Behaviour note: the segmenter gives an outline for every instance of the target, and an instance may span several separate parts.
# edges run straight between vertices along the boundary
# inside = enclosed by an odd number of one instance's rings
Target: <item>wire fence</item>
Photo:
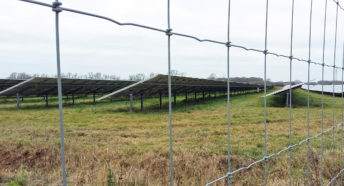
[[[257,164],[264,163],[264,185],[267,185],[268,171],[268,161],[272,158],[280,155],[285,152],[289,151],[289,185],[292,185],[292,171],[293,149],[307,143],[307,185],[310,185],[310,142],[315,139],[320,137],[321,141],[320,184],[324,184],[323,176],[324,164],[324,134],[332,132],[332,170],[331,172],[332,178],[327,185],[333,185],[338,178],[341,177],[344,170],[342,141],[343,137],[343,111],[344,107],[343,90],[343,83],[341,83],[341,107],[341,121],[336,125],[335,116],[335,86],[333,82],[332,99],[333,97],[332,106],[333,111],[332,118],[332,126],[324,131],[324,86],[322,83],[321,100],[321,132],[313,136],[310,136],[310,73],[310,64],[321,66],[322,72],[322,81],[324,81],[324,68],[329,67],[333,69],[333,81],[335,81],[335,74],[336,70],[342,70],[342,77],[341,81],[343,82],[344,70],[344,58],[342,66],[337,66],[336,63],[338,20],[338,15],[339,11],[344,11],[343,7],[338,0],[332,0],[331,2],[336,4],[335,34],[334,32],[334,58],[333,65],[325,64],[325,54],[328,8],[328,0],[324,0],[324,14],[322,52],[322,61],[318,62],[311,59],[312,55],[311,51],[312,42],[313,0],[309,0],[309,4],[310,12],[309,16],[308,51],[308,58],[304,59],[293,56],[294,30],[294,22],[295,0],[291,0],[290,45],[290,51],[289,55],[280,54],[268,50],[268,45],[269,5],[269,0],[266,0],[265,19],[265,28],[264,49],[249,48],[231,42],[231,0],[228,0],[228,12],[227,41],[218,41],[210,39],[203,39],[195,36],[182,33],[174,32],[170,23],[170,0],[167,0],[167,23],[168,27],[165,29],[152,27],[135,23],[131,23],[121,22],[104,16],[78,10],[62,7],[62,3],[57,0],[51,4],[30,0],[19,0],[21,1],[51,8],[55,14],[56,38],[56,52],[57,64],[58,86],[59,109],[60,117],[61,153],[62,165],[63,185],[66,185],[66,176],[63,118],[60,58],[59,31],[59,14],[63,11],[84,15],[106,20],[121,26],[129,26],[142,28],[164,34],[166,34],[168,43],[167,49],[168,51],[168,86],[169,108],[169,126],[170,148],[170,171],[171,185],[173,185],[174,178],[173,165],[172,113],[171,88],[171,36],[175,36],[187,38],[202,42],[207,42],[223,46],[227,48],[227,97],[228,133],[228,170],[226,174],[206,184],[210,185],[227,178],[229,186],[232,182],[231,179],[238,173],[249,169]],[[230,91],[230,48],[235,48],[264,55],[264,157],[246,166],[233,170],[231,166],[231,142]],[[267,57],[268,55],[289,59],[289,72],[290,94],[289,105],[289,146],[283,148],[279,151],[272,154],[267,154],[267,100],[266,96],[267,88]],[[292,92],[291,88],[292,82],[292,66],[294,62],[303,62],[308,64],[307,85],[307,137],[299,142],[293,144],[293,134],[292,127],[293,123],[292,102]],[[340,171],[336,174],[334,168],[335,158],[334,154],[336,131],[341,126],[340,145],[340,155],[341,167]]]

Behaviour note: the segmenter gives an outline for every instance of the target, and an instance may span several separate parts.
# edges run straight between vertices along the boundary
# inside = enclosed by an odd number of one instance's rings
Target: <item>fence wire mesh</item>
[[[289,150],[289,185],[292,185],[292,173],[293,149],[307,143],[307,185],[310,185],[310,141],[320,137],[321,141],[320,183],[323,185],[324,157],[324,134],[328,133],[332,131],[332,160],[331,164],[332,168],[331,174],[332,178],[327,185],[333,185],[340,176],[342,180],[344,170],[343,155],[343,117],[344,104],[343,97],[344,55],[344,44],[343,47],[343,62],[342,66],[336,66],[336,59],[337,37],[339,11],[344,12],[344,9],[338,0],[332,0],[336,7],[334,42],[334,58],[333,65],[325,64],[326,33],[327,29],[328,0],[325,0],[322,49],[322,61],[319,62],[311,60],[312,32],[313,0],[308,1],[310,4],[308,46],[308,59],[304,59],[293,56],[294,20],[295,0],[291,0],[290,49],[290,54],[286,55],[274,52],[268,50],[269,0],[266,0],[265,23],[264,50],[242,46],[231,42],[230,32],[231,30],[231,0],[228,0],[228,12],[227,41],[220,41],[209,39],[203,39],[196,36],[172,31],[170,20],[170,0],[167,0],[167,29],[163,29],[135,23],[127,22],[122,22],[100,15],[74,9],[62,7],[62,3],[57,0],[51,4],[30,0],[18,0],[25,2],[51,8],[55,14],[56,38],[57,71],[58,77],[58,88],[60,123],[61,147],[62,171],[62,183],[66,186],[66,170],[64,152],[64,145],[62,101],[62,94],[59,39],[59,14],[64,11],[93,17],[106,20],[121,26],[129,26],[142,28],[164,34],[166,34],[168,43],[167,49],[168,51],[168,86],[169,108],[169,126],[170,148],[170,174],[171,180],[170,184],[173,185],[173,140],[172,125],[171,76],[171,37],[175,36],[187,38],[202,42],[207,42],[219,45],[224,45],[227,49],[227,95],[228,135],[228,171],[225,175],[213,180],[205,185],[210,185],[227,178],[229,186],[232,182],[231,179],[238,173],[249,169],[257,164],[264,163],[264,185],[267,185],[268,171],[268,161],[272,158],[278,156]],[[259,53],[264,55],[264,157],[246,166],[233,170],[231,167],[231,135],[230,86],[230,48],[236,48],[251,52]],[[266,97],[267,87],[267,56],[269,55],[281,58],[289,59],[289,77],[290,89],[289,93],[290,97],[289,102],[289,146],[283,148],[279,151],[268,155],[267,146],[267,101]],[[310,87],[310,72],[311,64],[321,66],[322,71],[321,76],[324,82],[324,68],[329,67],[333,69],[333,81],[336,81],[336,70],[342,70],[341,85],[341,122],[335,122],[335,86],[333,82],[332,97],[333,98],[332,105],[332,126],[324,131],[324,84],[321,85],[321,132],[313,136],[310,136]],[[293,120],[292,109],[292,92],[291,88],[292,82],[292,66],[294,62],[303,62],[307,64],[307,130],[307,138],[293,144],[292,131]],[[336,131],[341,126],[340,145],[340,171],[335,174],[335,153],[334,155]]]

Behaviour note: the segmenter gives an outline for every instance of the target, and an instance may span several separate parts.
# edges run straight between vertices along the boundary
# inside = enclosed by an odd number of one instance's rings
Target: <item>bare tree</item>
[[[180,76],[185,77],[186,75],[186,73],[182,72],[177,71],[179,70],[171,70],[171,75],[174,76]]]
[[[120,77],[115,75],[110,75],[109,80],[120,80]]]
[[[32,77],[32,75],[27,74],[24,72],[19,73],[13,72],[13,74],[12,72],[8,78],[9,79],[28,79]]]
[[[215,80],[217,77],[215,73],[211,73],[208,78],[208,79],[213,80]]]
[[[136,81],[140,81],[146,79],[146,78],[145,74],[141,73],[133,75],[129,75],[129,80]]]
[[[149,78],[151,78],[159,74],[155,73],[150,73]]]

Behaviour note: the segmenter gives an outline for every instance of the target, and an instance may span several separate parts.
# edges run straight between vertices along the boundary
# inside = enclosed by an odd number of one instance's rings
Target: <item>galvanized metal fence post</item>
[[[227,36],[227,45],[226,43],[227,51],[227,112],[228,124],[227,128],[228,132],[228,143],[228,150],[227,148],[228,154],[228,185],[231,185],[231,173],[230,175],[231,169],[231,156],[230,152],[231,148],[231,140],[230,136],[231,130],[230,131],[231,126],[230,107],[230,67],[230,49],[231,45],[230,38],[230,28],[231,24],[230,20],[231,16],[231,0],[229,0],[228,3],[228,9]]]
[[[57,0],[53,3],[53,10],[55,13],[55,18],[56,38],[56,51],[57,63],[57,67],[58,83],[57,81],[58,87],[58,93],[59,109],[60,129],[61,147],[61,151],[62,171],[62,180],[63,186],[66,186],[66,174],[65,155],[64,136],[64,124],[63,119],[62,90],[61,76],[60,57],[60,49],[59,30],[59,13],[62,11],[60,7],[63,4]]]
[[[266,0],[265,19],[265,27],[264,46],[264,185],[266,186],[267,184],[267,171],[268,167],[267,162],[268,164],[267,151],[267,102],[266,98],[267,88],[267,64],[267,56],[268,52],[267,48],[268,36],[268,26],[269,8],[269,0]]]
[[[172,94],[171,77],[171,42],[172,30],[170,24],[170,0],[167,0],[167,22],[168,30],[167,28],[166,33],[168,40],[168,87],[169,107],[169,127],[170,147],[170,185],[173,186],[173,162],[173,143],[172,120],[172,102],[171,98]]]

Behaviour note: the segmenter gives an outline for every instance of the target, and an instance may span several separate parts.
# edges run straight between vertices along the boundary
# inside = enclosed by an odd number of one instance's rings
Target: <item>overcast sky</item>
[[[69,72],[83,74],[90,72],[99,72],[106,74],[119,76],[123,79],[127,78],[129,74],[143,73],[167,73],[167,39],[166,34],[129,26],[122,27],[106,21],[62,11],[60,25],[61,49],[61,66],[64,73]],[[14,0],[0,0],[0,61],[1,65],[0,78],[6,78],[12,72],[56,74],[55,40],[54,13],[49,8]],[[194,35],[198,37],[222,41],[226,41],[227,16],[228,0],[171,0],[171,28],[176,32]],[[76,0],[68,1],[64,0],[62,6],[107,16],[121,22],[133,22],[163,29],[167,29],[167,1],[161,0]],[[191,39],[172,36],[171,41],[172,69],[185,72],[187,76],[196,77],[207,77],[214,72],[218,77],[226,76],[226,46],[209,43],[200,43]],[[232,0],[231,27],[231,43],[264,50],[265,0]],[[291,0],[270,0],[268,50],[274,52],[289,55],[290,49]],[[294,57],[308,59],[308,54],[309,9],[311,0],[295,0]],[[232,48],[231,53],[231,76],[263,77],[263,55]],[[325,0],[315,0],[313,14],[312,61],[322,62],[322,42]],[[267,76],[275,81],[281,80],[285,81],[289,80],[289,60],[268,56]],[[334,61],[335,5],[332,0],[328,0],[328,14],[326,56],[326,63],[332,65]],[[342,65],[344,30],[344,13],[340,10],[338,26],[337,67]],[[293,65],[293,79],[306,81],[307,75],[307,64],[295,61]],[[311,80],[317,80],[321,79],[321,66],[311,65]],[[325,68],[325,79],[332,79],[332,68]],[[340,71],[337,71],[337,79],[340,79]],[[40,0],[47,3],[52,1]]]

